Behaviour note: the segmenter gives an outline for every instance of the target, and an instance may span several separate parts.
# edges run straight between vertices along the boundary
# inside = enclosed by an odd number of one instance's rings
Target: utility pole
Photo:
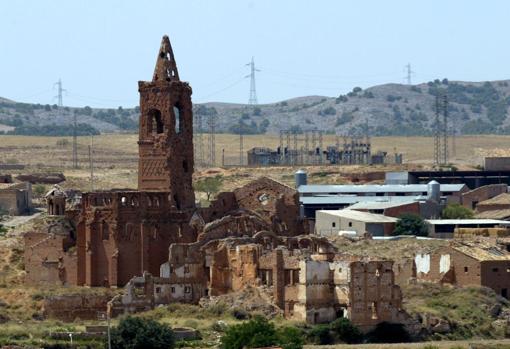
[[[405,64],[406,75],[404,79],[405,79],[408,85],[410,85],[412,84],[411,80],[412,76],[414,73],[411,69],[411,65],[409,62],[406,66]]]
[[[215,124],[216,120],[215,119],[216,115],[210,115],[208,120],[209,126],[209,136],[210,166],[214,167],[216,163],[215,158],[216,153],[215,152]]]
[[[240,166],[244,166],[244,149],[243,151],[244,143],[243,134],[242,123],[242,119],[239,119],[239,154]]]
[[[90,183],[91,191],[94,191],[94,182],[93,163],[93,135],[91,135],[90,145],[88,147],[89,153],[89,157],[90,175]]]
[[[251,105],[256,105],[258,104],[256,91],[255,76],[255,72],[260,72],[260,70],[255,68],[254,58],[253,56],[251,62],[246,64],[246,66],[250,66],[250,71],[251,71],[249,75],[245,76],[245,78],[250,77],[250,93],[249,102],[247,102]]]

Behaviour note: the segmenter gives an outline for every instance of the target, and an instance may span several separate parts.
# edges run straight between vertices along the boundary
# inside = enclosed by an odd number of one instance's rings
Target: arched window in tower
[[[173,108],[174,117],[175,121],[175,132],[176,134],[180,134],[182,132],[183,126],[183,116],[181,110],[181,108],[179,104],[176,104]]]
[[[160,134],[164,132],[164,125],[161,113],[159,110],[155,109],[151,109],[148,113],[148,124],[147,131],[148,135],[151,135]]]

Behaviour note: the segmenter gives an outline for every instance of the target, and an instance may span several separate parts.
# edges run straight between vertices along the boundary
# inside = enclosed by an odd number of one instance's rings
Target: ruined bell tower
[[[192,175],[194,166],[193,149],[193,121],[191,95],[192,90],[188,83],[180,81],[175,60],[169,38],[165,35],[162,40],[156,63],[154,74],[151,82],[139,81],[140,105],[139,150],[138,183],[138,191],[151,191],[168,192],[168,198],[172,206],[177,210],[183,210],[195,208],[195,200],[192,185]]]

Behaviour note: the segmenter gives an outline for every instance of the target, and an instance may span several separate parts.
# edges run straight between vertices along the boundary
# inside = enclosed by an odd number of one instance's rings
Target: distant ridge
[[[375,86],[365,89],[355,88],[348,94],[336,97],[314,96],[298,97],[275,103],[254,106],[221,102],[212,102],[194,105],[194,112],[205,120],[213,114],[216,118],[217,132],[242,132],[246,134],[265,133],[276,133],[281,129],[292,129],[298,132],[306,130],[318,129],[337,134],[364,134],[368,124],[370,135],[431,135],[434,118],[434,107],[435,95],[440,91],[447,91],[449,99],[450,126],[455,125],[456,134],[510,134],[510,122],[508,111],[510,103],[510,81],[472,82],[450,81],[443,79],[417,85],[406,85],[393,83]],[[60,125],[64,126],[72,123],[74,112],[79,116],[79,123],[101,132],[136,132],[139,117],[138,108],[115,109],[93,108],[72,108],[66,107],[60,110],[54,106],[35,104],[16,103],[4,98],[0,98],[0,124],[15,126],[18,133],[43,126]],[[204,120],[203,127],[208,124]]]

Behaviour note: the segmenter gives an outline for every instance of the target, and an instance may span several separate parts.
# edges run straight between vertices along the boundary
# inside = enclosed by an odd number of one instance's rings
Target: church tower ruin
[[[168,198],[173,208],[177,210],[193,209],[195,205],[195,199],[192,184],[192,177],[194,165],[193,150],[193,121],[191,95],[192,90],[188,83],[180,81],[176,64],[169,38],[165,35],[162,40],[152,82],[139,81],[140,105],[139,149],[138,184],[138,191],[149,191],[168,192]]]

